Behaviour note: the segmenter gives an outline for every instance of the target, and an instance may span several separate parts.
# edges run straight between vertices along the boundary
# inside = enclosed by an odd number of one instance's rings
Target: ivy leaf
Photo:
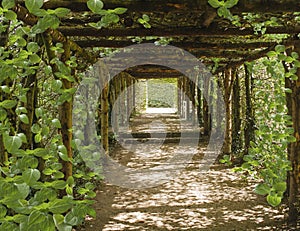
[[[44,222],[46,218],[44,213],[41,212],[37,210],[33,210],[35,211],[32,211],[28,218],[28,223],[29,225],[33,225],[34,223],[34,225],[39,224]]]
[[[224,7],[229,8],[233,7],[234,6],[238,3],[239,0],[227,0],[224,5]]]
[[[108,25],[112,23],[116,23],[119,22],[119,16],[115,14],[108,14],[106,15],[101,18],[101,22],[105,25]]]
[[[40,118],[43,114],[43,110],[40,108],[36,108],[35,110],[35,114],[37,118]]]
[[[27,45],[27,49],[28,51],[33,53],[38,52],[39,48],[40,48],[38,44],[35,42],[29,42]]]
[[[60,214],[55,214],[54,213],[53,218],[55,225],[59,231],[72,231],[72,226],[69,225],[64,223],[64,216]]]
[[[64,221],[65,223],[72,226],[75,226],[79,224],[79,221],[78,216],[75,215],[74,212],[70,212],[65,216]]]
[[[286,182],[280,182],[276,183],[273,187],[277,192],[285,192],[287,188],[287,186]]]
[[[52,120],[52,124],[57,128],[61,128],[61,124],[59,120],[56,118]]]
[[[10,10],[6,11],[8,12],[5,12],[4,16],[6,17],[4,18],[8,18],[7,19],[12,21],[13,20],[17,19],[17,15],[14,11]]]
[[[271,189],[269,186],[264,183],[263,184],[259,184],[256,186],[254,191],[256,191],[254,192],[260,195],[265,195],[269,194],[269,193]]]
[[[285,49],[286,49],[284,45],[276,45],[275,50],[277,53],[281,53],[285,51]]]
[[[29,185],[33,185],[35,183],[39,180],[41,175],[39,170],[37,169],[29,169],[24,172],[23,171],[22,177],[25,183]]]
[[[217,0],[209,0],[208,2],[213,8],[217,8],[221,6],[220,2]]]
[[[0,121],[4,121],[7,117],[7,113],[6,110],[0,107]]]
[[[6,149],[9,153],[13,153],[17,151],[22,145],[22,141],[20,137],[18,136],[12,136],[4,135],[3,138],[3,142]]]
[[[55,92],[59,90],[60,88],[61,90],[62,85],[63,85],[61,80],[53,80],[51,84],[52,87]]]
[[[15,5],[15,1],[11,0],[2,0],[2,7],[5,9],[9,9],[14,7]]]
[[[267,198],[267,202],[274,207],[278,206],[281,202],[282,198],[276,194],[274,195],[268,195]]]
[[[30,191],[30,187],[25,183],[21,184],[16,184],[19,194],[18,195],[18,199],[24,199],[29,195]]]
[[[267,54],[267,55],[269,58],[276,57],[278,53],[274,51],[269,51]]]
[[[102,1],[100,0],[89,0],[87,3],[88,8],[94,13],[99,14],[97,13],[101,13],[101,11],[104,5]]]
[[[41,59],[37,54],[33,54],[29,56],[29,59],[32,64],[35,64],[40,63]]]
[[[222,16],[226,18],[231,18],[232,15],[231,14],[229,10],[225,7],[222,7],[218,8],[217,12],[220,17],[222,17]]]
[[[127,8],[115,8],[115,9],[110,11],[111,13],[120,14],[124,14],[127,10]]]
[[[23,114],[19,115],[20,120],[25,124],[29,124],[29,119],[27,115],[26,114]]]
[[[54,214],[61,214],[67,212],[72,206],[72,199],[65,198],[63,199],[56,199],[53,201],[49,203],[49,211],[53,213]]]
[[[44,2],[43,0],[25,0],[25,5],[27,9],[28,9],[30,13],[34,13],[34,12],[42,7]]]
[[[0,106],[6,109],[10,109],[16,106],[17,102],[16,100],[4,100],[4,101],[0,103]]]
[[[64,17],[70,13],[70,10],[66,8],[64,8],[58,7],[60,8],[57,8],[54,10],[54,14],[58,17]]]

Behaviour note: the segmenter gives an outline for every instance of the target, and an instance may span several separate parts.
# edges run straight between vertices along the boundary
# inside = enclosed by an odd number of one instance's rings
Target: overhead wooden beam
[[[203,12],[210,8],[213,9],[206,1],[184,0],[102,0],[104,3],[104,7],[108,9],[113,8],[119,7],[123,7],[128,8],[129,12],[137,11],[138,12],[168,12],[175,11],[173,12],[184,11],[191,12],[191,10],[196,11],[201,11]],[[300,11],[300,5],[299,1],[295,0],[285,1],[272,1],[271,5],[269,1],[254,0],[250,1],[246,0],[239,0],[238,4],[231,9],[232,13],[251,12],[260,13],[264,13],[293,12]],[[46,9],[51,9],[59,7],[66,7],[74,11],[87,11],[88,9],[86,5],[87,0],[67,0],[63,1],[59,0],[50,0],[45,3],[43,7]]]
[[[207,28],[183,27],[176,27],[154,28],[147,29],[145,28],[123,28],[111,29],[105,28],[98,30],[93,28],[87,27],[61,27],[57,29],[66,36],[76,36],[80,37],[84,36],[101,37],[113,36],[114,37],[140,36],[151,36],[166,37],[189,36],[187,37],[196,36],[242,36],[253,35],[254,32],[252,28],[240,29],[236,28],[220,29],[218,26],[214,25]],[[265,34],[295,34],[300,33],[300,26],[281,26],[277,27],[268,27]],[[259,37],[260,35],[256,36]]]
[[[270,47],[253,54],[249,54],[240,60],[238,61],[232,62],[228,62],[226,65],[219,68],[215,71],[215,73],[219,73],[229,68],[232,68],[237,67],[242,65],[246,62],[250,62],[266,56],[268,52],[274,50],[276,45]],[[286,48],[291,47],[293,47],[295,43],[295,41],[291,39],[287,40],[280,44],[282,44],[286,46]]]
[[[253,49],[273,46],[277,42],[242,42],[244,43],[238,42],[220,42],[216,41],[212,42],[196,42],[198,41],[192,42],[183,41],[181,42],[172,41],[168,44],[170,45],[185,49],[189,49],[208,50],[206,49],[215,50],[236,49],[240,50],[247,49]],[[99,39],[91,39],[77,40],[73,40],[82,47],[94,47],[115,48],[122,48],[128,46],[138,44],[129,39],[127,40],[109,40],[101,38]],[[145,40],[140,43],[154,43],[159,40]]]

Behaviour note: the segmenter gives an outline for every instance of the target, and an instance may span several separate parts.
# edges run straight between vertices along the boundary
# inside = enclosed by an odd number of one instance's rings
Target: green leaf
[[[61,89],[62,85],[63,85],[61,80],[53,80],[51,86],[52,84],[52,87],[54,91],[59,91],[57,90]]]
[[[35,114],[37,118],[38,118],[42,117],[43,113],[43,109],[41,108],[36,108],[35,110]]]
[[[15,5],[15,1],[13,0],[2,0],[2,7],[5,9],[9,9],[14,7]]]
[[[72,226],[75,226],[79,224],[79,218],[72,212],[70,212],[65,216],[64,221],[65,223]]]
[[[1,86],[1,90],[6,93],[9,94],[10,92],[10,88],[8,86],[4,85],[5,86]]]
[[[32,211],[28,218],[28,224],[30,225],[34,225],[32,224],[36,225],[41,223],[45,221],[46,218],[44,213],[41,212],[37,210],[33,210],[35,211]]]
[[[62,199],[55,199],[55,200],[50,202],[49,205],[49,211],[53,213],[54,214],[61,214],[66,212],[70,209],[71,209],[73,205],[72,204],[72,199],[67,199],[67,197],[66,197]]]
[[[22,142],[23,143],[27,143],[27,139],[25,134],[23,133],[18,133],[17,136],[21,138]]]
[[[290,56],[287,56],[284,61],[287,63],[292,63],[295,59]]]
[[[213,8],[217,8],[221,6],[219,1],[217,0],[209,0],[208,2]]]
[[[15,100],[4,100],[4,101],[0,103],[0,106],[6,109],[10,109],[16,106],[17,105],[17,101]]]
[[[41,128],[39,124],[33,124],[31,128],[31,131],[36,134],[40,132],[41,130]]]
[[[56,189],[60,189],[61,190],[65,188],[66,186],[66,182],[62,180],[57,180],[53,182],[52,182],[51,186]]]
[[[296,142],[297,141],[296,137],[292,136],[287,136],[287,141],[290,143]]]
[[[35,144],[36,143],[40,143],[42,139],[42,137],[41,133],[37,133],[34,137]]]
[[[25,183],[29,185],[31,185],[35,183],[39,180],[41,175],[39,170],[37,169],[29,169],[24,172],[23,171],[22,177]]]
[[[239,0],[227,0],[224,5],[224,7],[229,8],[231,8],[237,4]]]
[[[58,7],[60,8],[56,8],[54,11],[54,14],[58,17],[63,17],[67,16],[70,12],[70,10],[66,8],[64,8]]]
[[[20,137],[18,136],[12,136],[4,135],[3,138],[4,145],[6,149],[9,153],[13,153],[17,151],[22,145],[22,141]]]
[[[72,231],[72,226],[69,225],[64,223],[64,216],[60,214],[55,214],[54,213],[53,218],[55,225],[59,231]]]
[[[268,57],[273,58],[271,57],[276,57],[278,53],[274,51],[269,51],[267,54]]]
[[[5,15],[5,18],[12,21],[13,20],[17,19],[17,15],[14,11],[10,10],[9,9],[6,13],[5,11],[4,17]]]
[[[101,12],[101,8],[102,9],[104,5],[102,1],[100,0],[89,0],[88,2],[87,0],[87,5],[88,7],[92,12],[97,14]]]
[[[267,202],[274,207],[278,206],[281,202],[282,198],[276,194],[274,195],[268,195],[267,198]]]
[[[29,124],[29,119],[27,115],[25,114],[21,114],[20,116],[19,114],[19,119],[25,124]]]
[[[285,192],[287,188],[287,186],[286,182],[279,182],[275,184],[274,183],[273,188],[278,192]]]
[[[232,15],[230,11],[225,7],[221,7],[219,8],[218,8],[217,12],[220,17],[222,17],[232,20]]]
[[[106,15],[101,18],[101,22],[106,25],[108,25],[112,23],[115,23],[119,22],[119,16],[115,14],[108,14]]]
[[[7,215],[7,210],[4,206],[0,204],[0,219],[5,217],[6,213]]]
[[[112,13],[119,14],[124,14],[127,10],[127,8],[115,8],[115,9],[111,11]]]
[[[73,180],[75,179],[71,176],[67,179],[67,183],[69,186],[73,186],[75,181]]]
[[[27,45],[27,49],[28,51],[33,53],[38,52],[40,47],[39,46],[36,42],[29,42]]]
[[[285,51],[285,46],[283,45],[276,45],[275,50],[277,53],[281,53]]]
[[[35,13],[35,11],[36,11],[42,7],[44,2],[43,0],[25,0],[25,5],[29,12],[31,13]]]
[[[52,120],[52,124],[57,128],[61,128],[61,124],[59,120],[56,118]]]
[[[7,117],[7,113],[6,110],[0,107],[0,121],[4,121]]]
[[[37,55],[37,54],[33,54],[29,56],[29,59],[32,64],[35,64],[40,63],[41,60],[40,56]]]
[[[21,184],[18,184],[16,185],[18,189],[19,193],[18,195],[18,199],[24,199],[29,195],[30,191],[30,187],[25,183]]]
[[[265,195],[269,194],[269,193],[271,190],[271,188],[267,185],[264,183],[260,184],[259,184],[255,187],[255,191],[254,189],[255,193],[256,193],[260,195]]]

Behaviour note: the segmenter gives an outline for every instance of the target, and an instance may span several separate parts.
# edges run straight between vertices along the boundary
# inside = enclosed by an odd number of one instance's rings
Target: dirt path
[[[210,230],[214,231],[223,230],[227,231],[254,230],[282,230],[278,228],[282,225],[283,216],[282,212],[267,205],[264,198],[253,193],[255,182],[250,182],[246,183],[240,176],[230,170],[217,165],[213,166],[209,171],[202,173],[199,170],[199,162],[203,156],[203,151],[205,148],[205,142],[199,145],[198,152],[193,158],[186,168],[181,171],[175,178],[156,187],[145,189],[133,189],[123,188],[102,182],[97,193],[96,201],[94,207],[97,213],[97,219],[87,221],[84,227],[76,230],[87,231],[136,230]],[[133,168],[147,168],[164,162],[169,156],[176,144],[170,143],[165,143],[159,150],[155,150],[151,153],[148,148],[146,153],[133,153],[117,145],[113,151],[115,159],[124,165]]]

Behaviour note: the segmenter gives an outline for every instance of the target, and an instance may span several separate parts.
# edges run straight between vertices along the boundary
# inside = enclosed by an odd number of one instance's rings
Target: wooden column
[[[288,192],[289,196],[288,200],[289,212],[289,222],[292,224],[296,224],[299,216],[299,207],[300,203],[299,199],[300,195],[300,69],[298,68],[297,74],[299,79],[293,80],[288,79],[287,85],[292,91],[288,98],[287,103],[288,101],[289,112],[292,117],[294,133],[294,135],[296,138],[296,142],[291,143],[288,150],[289,158],[291,162],[292,166],[292,171],[289,172],[289,185]],[[300,55],[300,45],[298,42],[295,46],[295,51]]]
[[[225,131],[225,136],[223,149],[223,153],[226,154],[231,154],[232,138],[232,94],[233,82],[235,74],[231,69],[228,69],[224,71],[223,85],[224,83],[224,99],[226,116]]]

